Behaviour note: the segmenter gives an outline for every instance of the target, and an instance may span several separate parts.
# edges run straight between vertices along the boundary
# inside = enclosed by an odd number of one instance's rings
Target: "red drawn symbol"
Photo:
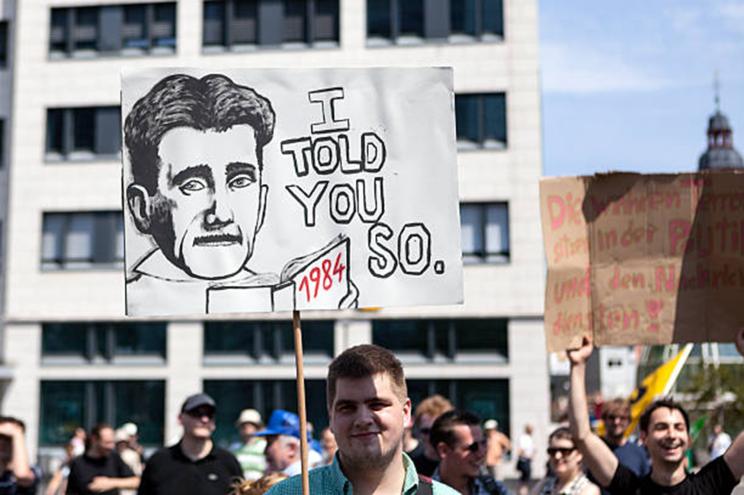
[[[649,315],[652,319],[656,319],[661,311],[664,303],[660,300],[646,300],[646,308]]]
[[[649,316],[652,320],[657,320],[660,313],[663,307],[663,303],[661,300],[652,300],[646,300],[646,309]],[[658,333],[660,329],[660,324],[657,322],[653,322],[648,325],[647,331],[654,333]]]

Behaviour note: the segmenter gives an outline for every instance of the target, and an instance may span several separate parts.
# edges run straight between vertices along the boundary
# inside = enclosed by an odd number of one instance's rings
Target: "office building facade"
[[[178,437],[177,415],[183,397],[203,389],[219,403],[218,437],[225,442],[235,433],[232,425],[242,407],[255,407],[266,415],[275,407],[295,408],[293,347],[289,315],[246,315],[240,318],[135,320],[124,317],[123,232],[121,188],[120,69],[164,66],[222,68],[450,66],[454,68],[463,254],[465,265],[465,304],[457,307],[402,308],[303,314],[309,417],[319,427],[326,423],[323,378],[332,357],[351,345],[372,342],[392,348],[404,362],[414,402],[435,391],[498,422],[515,437],[527,422],[536,425],[536,439],[545,439],[549,413],[547,361],[543,333],[544,262],[540,235],[537,180],[542,175],[537,0],[210,0],[150,1],[26,0],[15,3],[15,17],[0,11],[9,24],[12,70],[0,70],[0,98],[0,117],[13,123],[5,128],[9,185],[4,257],[5,281],[3,412],[26,419],[31,450],[44,455],[59,448],[78,424],[88,427],[99,421],[138,423],[143,443],[154,447]]]

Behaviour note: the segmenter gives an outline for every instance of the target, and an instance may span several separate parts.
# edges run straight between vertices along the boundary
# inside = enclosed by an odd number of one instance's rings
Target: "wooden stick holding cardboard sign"
[[[300,421],[301,461],[302,485],[302,491],[303,495],[309,495],[309,482],[308,449],[307,424],[305,398],[303,354],[301,323],[300,311],[294,309],[292,320],[293,324],[295,351],[297,391],[298,413]]]

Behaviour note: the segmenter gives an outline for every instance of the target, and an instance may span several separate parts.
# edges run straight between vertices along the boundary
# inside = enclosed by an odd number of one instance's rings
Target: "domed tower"
[[[727,117],[720,110],[720,103],[717,88],[715,99],[716,107],[716,111],[709,119],[707,134],[708,138],[708,145],[707,150],[699,157],[699,170],[714,170],[738,168],[744,168],[744,161],[733,145],[733,132]]]

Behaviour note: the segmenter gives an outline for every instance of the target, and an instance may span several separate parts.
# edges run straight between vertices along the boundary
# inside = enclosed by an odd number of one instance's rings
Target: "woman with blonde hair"
[[[281,472],[275,472],[263,476],[257,480],[245,480],[239,481],[234,484],[230,495],[261,495],[268,491],[272,486],[289,477]]]
[[[545,477],[532,491],[532,495],[600,495],[600,489],[586,477],[582,465],[583,456],[578,450],[569,429],[565,427],[561,427],[552,432],[548,442],[549,446],[547,450],[551,474]]]

